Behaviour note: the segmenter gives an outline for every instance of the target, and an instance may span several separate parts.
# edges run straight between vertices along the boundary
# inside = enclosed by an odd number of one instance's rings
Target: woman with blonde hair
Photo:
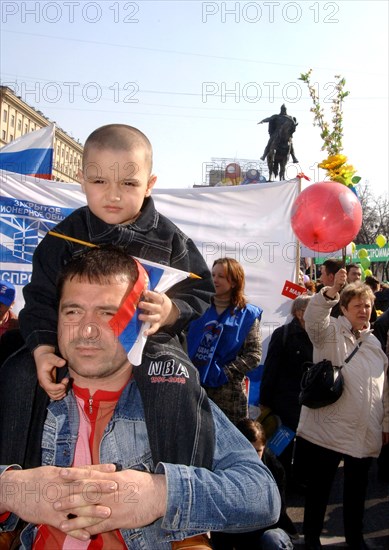
[[[191,323],[188,335],[188,354],[194,364],[199,369],[200,380],[208,395],[223,411],[234,424],[248,416],[248,402],[245,389],[245,375],[260,364],[261,356],[260,322],[262,309],[247,302],[244,294],[245,276],[242,265],[234,259],[225,257],[215,261],[212,268],[212,274],[215,290],[211,305],[201,317]]]

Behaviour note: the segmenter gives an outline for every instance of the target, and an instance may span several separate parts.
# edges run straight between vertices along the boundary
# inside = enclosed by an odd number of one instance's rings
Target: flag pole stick
[[[51,230],[47,232],[49,235],[69,241],[89,247],[98,247],[100,246],[86,241],[85,241],[72,237],[62,234],[58,233],[54,231]],[[202,277],[198,275],[191,272],[188,272],[188,277],[190,278],[197,279],[201,279]]]
[[[300,243],[299,238],[298,240],[296,236],[296,268],[295,283],[299,285],[299,278],[300,264],[301,256],[300,247]],[[298,194],[300,194],[302,185],[301,186],[301,181],[302,177],[297,176],[298,180]]]
[[[346,247],[343,247],[342,250],[342,260],[343,266],[345,269],[346,263]]]

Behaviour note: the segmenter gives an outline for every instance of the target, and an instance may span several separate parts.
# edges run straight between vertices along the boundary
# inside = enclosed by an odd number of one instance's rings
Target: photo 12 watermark
[[[244,243],[240,242],[220,242],[209,241],[201,243],[200,250],[206,262],[209,263],[214,257],[231,257],[241,263],[254,264],[261,262],[274,263],[278,257],[282,257],[283,260],[291,264],[296,263],[297,254],[299,245],[296,241],[288,243],[281,243],[276,241],[258,242],[253,241]]]
[[[202,23],[215,22],[226,23],[273,24],[282,21],[286,23],[293,24],[299,23],[300,21],[318,23],[335,24],[341,22],[338,18],[340,10],[339,4],[335,2],[279,2],[275,1],[253,2],[203,2],[201,5],[201,19]]]
[[[275,81],[270,81],[258,82],[254,81],[246,82],[206,81],[202,83],[201,94],[202,102],[205,103],[216,99],[222,103],[232,102],[237,103],[245,102],[248,103],[257,103],[261,101],[266,101],[270,103],[281,102],[297,103],[302,99],[305,88],[298,82],[294,81],[283,83]],[[327,82],[320,87],[318,82],[312,85],[316,92],[318,98],[324,103],[332,103],[337,91],[335,82]]]
[[[89,1],[85,2],[69,1],[60,2],[24,1],[3,1],[1,4],[1,22],[5,24],[16,21],[23,24],[44,23],[54,24],[59,23],[64,24],[68,23],[72,24],[76,22],[82,21],[88,24],[94,24],[110,22],[128,24],[136,24],[140,22],[140,3],[120,1],[114,2],[97,2]]]
[[[232,160],[218,162],[211,160],[202,163],[201,178],[201,185],[208,187],[219,186],[224,186],[233,185],[227,172],[227,167],[231,166]],[[260,182],[269,181],[268,166],[266,161],[248,161],[239,163],[239,171],[242,180],[247,173],[252,170],[256,172],[265,179]],[[296,178],[303,171],[302,166],[298,163],[288,163],[285,168],[285,180],[291,180]],[[305,170],[306,175],[313,181],[320,181],[321,174],[318,161]],[[235,183],[240,185],[240,182]]]
[[[27,104],[32,102],[36,104],[43,103],[55,104],[59,102],[73,104],[78,100],[91,104],[95,104],[101,101],[108,101],[127,104],[139,103],[139,94],[140,90],[138,82],[126,82],[122,84],[118,82],[110,83],[103,85],[95,81],[82,83],[75,81],[63,82],[51,81],[43,83],[44,82],[3,81],[1,85],[9,88],[13,91],[15,95],[22,97]]]
[[[98,482],[90,481],[66,481],[65,478],[63,482],[58,481],[36,482],[34,481],[17,483],[10,481],[4,481],[0,486],[0,499],[2,503],[12,502],[16,499],[21,503],[29,505],[37,504],[44,502],[53,504],[62,499],[67,499],[70,503],[74,502],[76,495],[81,495],[84,503],[91,504],[98,504],[101,500],[103,491]],[[118,486],[116,490],[112,491],[114,503],[135,503],[139,502],[139,483],[129,481],[123,482],[122,487]]]

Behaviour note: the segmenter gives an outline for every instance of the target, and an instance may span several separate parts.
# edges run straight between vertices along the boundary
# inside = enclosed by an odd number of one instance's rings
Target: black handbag
[[[309,408],[315,409],[335,403],[339,399],[343,392],[344,380],[341,370],[342,366],[334,366],[331,361],[325,359],[317,363],[308,362],[304,363],[303,368],[306,368],[301,381],[301,390],[299,396],[299,403]],[[344,363],[348,363],[358,350],[362,343],[361,341],[346,359]]]

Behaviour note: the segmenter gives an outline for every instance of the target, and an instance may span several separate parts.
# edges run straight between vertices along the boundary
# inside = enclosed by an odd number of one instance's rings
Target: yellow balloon
[[[358,251],[358,257],[362,259],[362,258],[366,258],[368,255],[368,251],[364,248],[363,248]]]
[[[385,236],[381,234],[377,236],[375,240],[376,244],[381,248],[384,247],[387,242],[387,240]]]
[[[367,270],[364,270],[365,277],[372,276],[372,271],[369,269],[365,269]]]

